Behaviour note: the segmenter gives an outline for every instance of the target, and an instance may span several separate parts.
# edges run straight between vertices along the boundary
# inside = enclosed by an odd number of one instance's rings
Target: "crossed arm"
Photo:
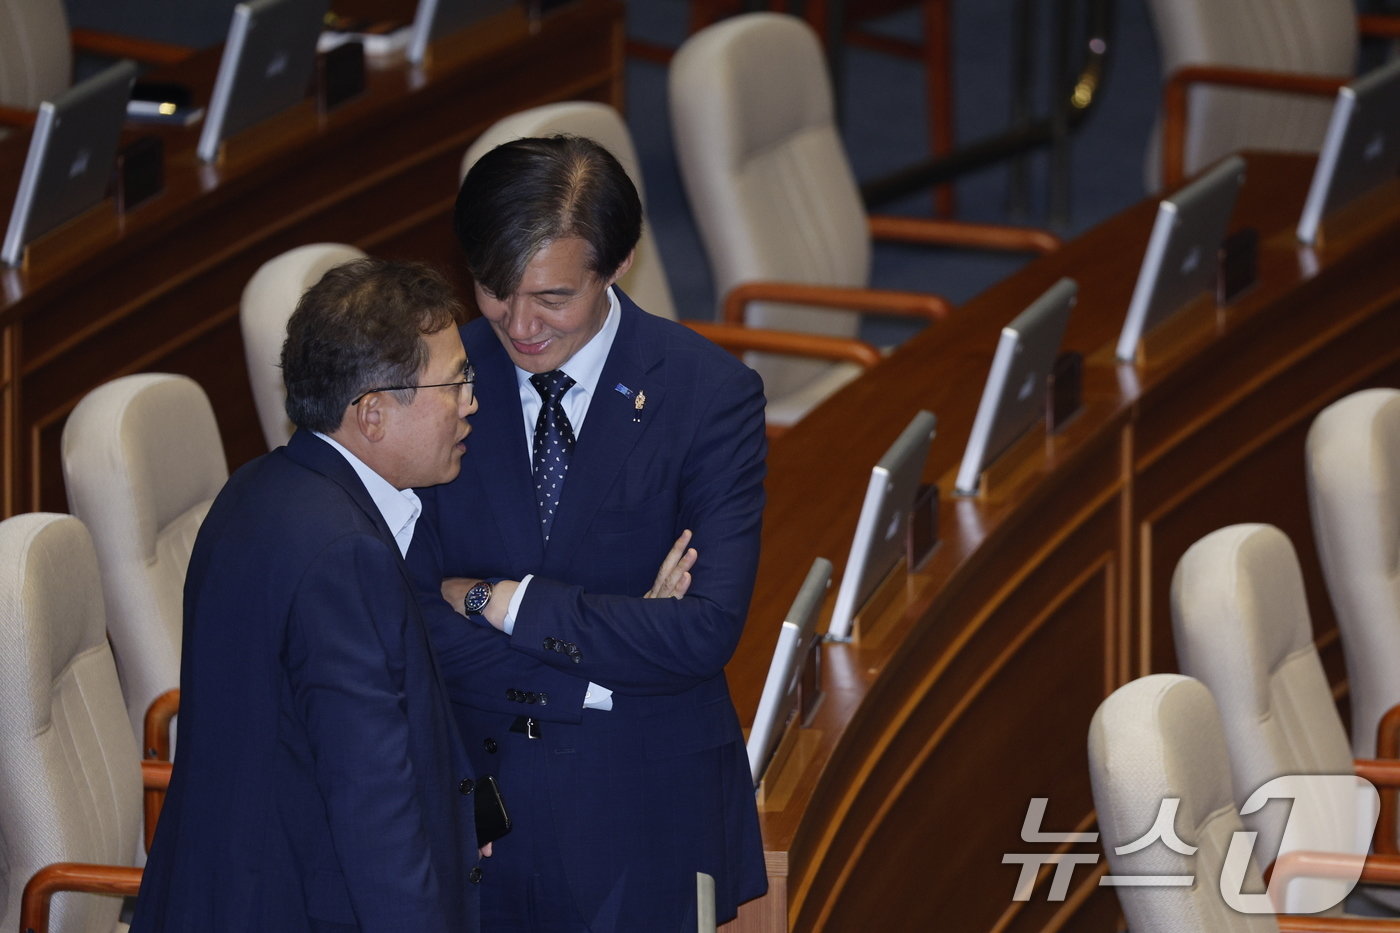
[[[692,579],[690,572],[698,555],[698,551],[688,546],[693,533],[687,528],[677,539],[659,567],[652,586],[641,598],[682,598],[688,590]],[[480,615],[496,630],[503,631],[509,605],[519,585],[519,581],[501,581],[494,585],[491,599]],[[465,616],[465,598],[469,590],[481,580],[476,578],[450,577],[443,579],[441,589],[444,600],[457,611]]]
[[[469,568],[456,538],[445,541],[432,531],[417,533],[409,558],[445,677],[456,701],[476,708],[517,714],[521,707],[505,698],[519,689],[549,693],[549,704],[533,711],[541,720],[578,721],[589,681],[629,695],[675,694],[719,675],[737,643],[747,612],[757,561],[762,509],[765,441],[761,382],[745,369],[693,396],[705,400],[700,409],[684,412],[683,418],[693,429],[666,442],[685,451],[670,460],[671,474],[658,480],[651,495],[667,502],[660,525],[694,530],[692,539],[678,538],[648,586],[639,580],[632,592],[612,588],[601,592],[579,583],[534,575],[525,591],[510,638],[498,632],[515,587],[508,580],[498,584],[484,619],[463,620],[462,599],[474,578],[445,579],[442,570]],[[545,647],[562,639],[581,648],[577,655],[563,654]],[[431,527],[439,517],[427,507],[423,516]],[[643,586],[651,597],[685,595],[682,599],[643,599]],[[629,549],[647,547],[640,536]]]

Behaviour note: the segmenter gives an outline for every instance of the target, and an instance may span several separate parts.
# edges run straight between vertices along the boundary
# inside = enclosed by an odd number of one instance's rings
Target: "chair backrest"
[[[293,429],[285,411],[285,390],[280,365],[281,350],[286,334],[286,324],[302,295],[332,267],[366,255],[354,246],[332,243],[319,243],[294,248],[264,263],[247,283],[241,298],[240,321],[250,382],[261,427],[269,450],[288,442]]]
[[[6,930],[18,929],[21,890],[37,868],[60,861],[130,865],[139,844],[141,786],[138,748],[126,721],[120,688],[104,628],[101,586],[92,543],[80,520],[68,515],[29,513],[0,522],[0,841],[0,922]],[[112,933],[122,904],[117,898],[69,895],[54,900],[51,928],[69,933]]]
[[[144,713],[152,700],[164,691],[178,686],[182,637],[182,596],[187,565],[200,523],[229,474],[211,403],[199,385],[184,375],[138,374],[115,379],[90,392],[71,413],[62,436],[62,458],[70,508],[89,528],[98,556],[109,631],[135,736],[141,736]]]
[[[1188,887],[1119,886],[1115,889],[1132,933],[1225,933],[1278,930],[1272,915],[1239,913],[1227,905],[1220,893],[1221,870],[1233,835],[1243,828],[1233,797],[1229,758],[1219,716],[1209,691],[1198,681],[1182,675],[1156,673],[1121,686],[1101,703],[1091,722],[1088,741],[1091,784],[1102,845],[1112,876],[1195,876],[1196,883]],[[1150,835],[1165,801],[1179,800],[1174,826],[1181,843],[1198,848],[1193,855],[1182,854],[1159,841],[1123,855],[1115,850]],[[1258,869],[1252,859],[1246,875],[1246,885],[1262,885]]]
[[[1354,0],[1148,0],[1160,47],[1163,76],[1187,65],[1204,64],[1349,77],[1355,72],[1358,38]],[[1272,92],[1199,87],[1191,92],[1184,167],[1189,176],[1225,155],[1245,148],[1290,151],[1316,151],[1321,145],[1332,106],[1330,99]],[[1160,144],[1149,146],[1147,166],[1148,190],[1157,188]]]
[[[601,145],[617,159],[635,186],[645,211],[646,197],[640,165],[631,135],[620,114],[609,105],[596,102],[570,101],[543,105],[510,115],[493,124],[466,150],[461,169],[461,178],[487,152],[504,143],[521,138],[564,134],[589,138]],[[642,231],[632,266],[618,284],[642,308],[653,314],[675,320],[678,316],[655,239],[644,216]]]
[[[1241,524],[1219,529],[1193,544],[1178,562],[1171,588],[1172,619],[1177,655],[1183,672],[1202,681],[1216,698],[1230,754],[1236,803],[1240,804],[1271,779],[1289,775],[1354,773],[1352,756],[1332,692],[1315,647],[1300,568],[1292,544],[1282,531],[1267,524]],[[1256,854],[1262,864],[1274,860],[1280,852],[1302,848],[1316,851],[1365,853],[1375,815],[1349,787],[1331,796],[1317,794],[1293,807],[1270,805],[1243,818],[1246,825],[1260,833]],[[1297,885],[1299,898],[1307,896],[1305,885]]]
[[[51,99],[69,87],[72,79],[72,50],[68,24],[62,0],[0,0],[0,105],[31,110],[36,109],[40,102]]]
[[[726,19],[689,37],[671,61],[669,88],[673,132],[683,183],[713,272],[717,295],[723,296],[739,283],[760,280],[863,288],[870,283],[871,243],[867,215],[835,122],[831,84],[818,37],[804,21],[783,14],[755,13]],[[745,322],[757,327],[854,337],[859,327],[858,315],[773,304],[752,306]],[[831,363],[755,354],[749,362],[762,376],[769,399],[792,395],[831,373]]]
[[[1378,720],[1400,697],[1400,593],[1400,389],[1370,389],[1350,395],[1320,412],[1310,429],[1306,447],[1307,473],[1313,527],[1321,564],[1342,637],[1350,690],[1352,748],[1356,757],[1375,757]]]

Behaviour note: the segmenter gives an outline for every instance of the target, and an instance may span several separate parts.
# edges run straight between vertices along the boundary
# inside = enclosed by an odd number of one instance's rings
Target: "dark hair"
[[[455,206],[454,228],[473,278],[490,294],[503,298],[518,289],[525,267],[541,247],[554,240],[575,235],[589,244],[589,270],[604,279],[614,274],[640,239],[642,208],[635,186],[615,157],[592,139],[558,134],[551,137],[518,139],[496,147],[476,162],[462,183]]]
[[[460,321],[465,313],[450,284],[435,270],[425,264],[357,259],[332,268],[303,295],[289,321],[280,359],[286,391],[285,409],[290,420],[301,429],[329,433],[339,428],[346,406],[362,393],[379,386],[414,384],[428,359],[422,338]],[[414,389],[397,391],[396,397],[406,404],[413,400]]]

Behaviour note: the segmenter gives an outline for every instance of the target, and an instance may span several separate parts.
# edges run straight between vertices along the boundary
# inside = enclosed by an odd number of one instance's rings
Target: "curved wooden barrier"
[[[1155,200],[1142,203],[1030,266],[919,335],[777,440],[771,448],[764,544],[750,626],[727,672],[743,719],[751,720],[779,623],[813,557],[829,557],[841,573],[871,465],[920,407],[935,411],[940,422],[925,480],[941,484],[941,545],[918,573],[896,571],[856,643],[824,646],[825,698],[760,796],[773,891],[745,908],[732,929],[817,931],[888,930],[1029,931],[1117,929],[1117,899],[1097,882],[1106,869],[1096,843],[1026,841],[1021,837],[1031,798],[1047,798],[1042,831],[1086,833],[1095,830],[1086,766],[1086,728],[1099,701],[1118,685],[1144,673],[1175,669],[1167,594],[1176,559],[1201,535],[1232,521],[1272,521],[1291,535],[1303,560],[1318,643],[1340,695],[1345,687],[1340,651],[1313,549],[1304,482],[1303,440],[1312,417],[1329,402],[1367,385],[1400,384],[1400,182],[1368,199],[1322,249],[1300,248],[1292,235],[1314,162],[1302,156],[1253,155],[1233,224],[1260,232],[1259,282],[1227,310],[1197,309],[1152,338],[1140,366],[1119,366],[1111,356],[1155,212]],[[1064,274],[1081,284],[1065,347],[1085,353],[1085,407],[1049,442],[1023,444],[988,498],[963,500],[949,495],[1000,327]],[[1043,865],[1027,900],[1013,901],[1022,865],[1003,856],[1073,855],[1056,889],[1054,865]]]

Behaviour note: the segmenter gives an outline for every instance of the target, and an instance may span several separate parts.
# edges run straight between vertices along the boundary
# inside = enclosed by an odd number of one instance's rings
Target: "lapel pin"
[[[641,413],[644,407],[646,400],[645,391],[639,391],[636,395],[634,401],[634,414],[632,419],[634,423],[640,423],[641,419]]]
[[[615,386],[615,391],[627,398],[632,399],[634,395],[634,391],[620,383]]]

